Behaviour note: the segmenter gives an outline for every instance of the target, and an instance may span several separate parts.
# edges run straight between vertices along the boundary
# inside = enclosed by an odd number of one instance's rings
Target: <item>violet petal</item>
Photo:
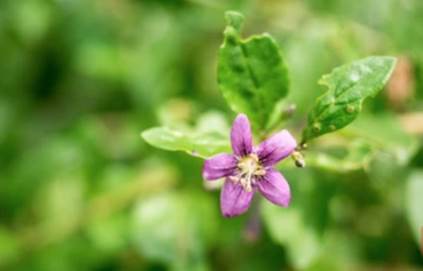
[[[255,191],[249,192],[245,191],[243,187],[239,184],[233,182],[233,181],[226,179],[223,187],[222,188],[220,200],[221,202],[221,211],[224,217],[231,217],[239,215],[247,211],[249,207]]]
[[[237,163],[237,159],[231,154],[222,153],[214,156],[208,159],[206,159],[203,168],[202,175],[205,180],[215,180],[224,177],[232,175],[232,174],[236,167]]]
[[[240,156],[244,156],[252,152],[252,136],[250,124],[247,116],[243,114],[239,114],[234,121],[232,126],[231,133],[231,142],[233,151],[235,155]]]
[[[264,141],[258,146],[255,151],[257,154],[261,162],[265,166],[271,166],[288,156],[294,151],[297,145],[296,141],[290,133],[286,130],[282,130]]]
[[[257,181],[257,186],[260,193],[267,199],[274,204],[286,207],[288,206],[291,198],[290,188],[289,185],[281,173],[273,169],[269,169],[266,174],[261,180]]]

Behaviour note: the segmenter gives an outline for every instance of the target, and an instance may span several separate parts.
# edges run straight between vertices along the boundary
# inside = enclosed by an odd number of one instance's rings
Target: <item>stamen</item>
[[[251,192],[254,184],[259,176],[264,176],[266,172],[264,168],[260,163],[258,156],[255,154],[250,154],[250,155],[243,157],[239,159],[237,167],[238,171],[238,174],[230,177],[230,180],[238,183],[243,186],[244,190]]]

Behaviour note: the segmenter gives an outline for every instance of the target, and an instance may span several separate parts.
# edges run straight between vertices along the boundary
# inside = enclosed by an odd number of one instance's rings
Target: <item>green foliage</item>
[[[140,200],[137,204],[133,218],[133,234],[137,243],[137,246],[141,253],[152,260],[164,261],[170,265],[172,270],[207,270],[205,263],[205,249],[216,238],[217,222],[218,213],[211,199],[194,193],[169,193],[165,194],[159,194],[153,197]]]
[[[400,122],[395,116],[388,113],[389,114],[375,114],[370,116],[366,114],[359,118],[344,132],[357,138],[361,138],[370,144],[371,144],[373,151],[381,151],[390,155],[393,161],[403,166],[409,163],[416,153],[419,145],[418,140],[415,136],[409,134],[402,128]]]
[[[219,113],[210,112],[200,116],[196,128],[178,127],[167,127],[167,126],[148,129],[141,134],[144,140],[153,146],[162,149],[172,151],[184,151],[191,155],[205,158],[221,152],[230,152],[230,148],[228,136],[228,128],[224,120]]]
[[[315,167],[335,172],[345,172],[363,169],[363,168],[367,168],[374,157],[374,150],[369,143],[359,139],[337,145],[327,146],[322,146],[316,150],[308,153],[307,158],[307,166]]]
[[[0,228],[0,266],[1,266],[10,261],[12,261],[19,257],[19,253],[20,248],[19,245],[19,241],[17,237],[11,232],[4,228]]]
[[[317,256],[319,252],[319,239],[313,230],[307,227],[300,213],[297,209],[292,208],[287,210],[282,209],[268,203],[265,203],[262,208],[264,221],[273,239],[280,244],[286,246],[288,249],[290,260],[296,268],[303,269],[311,264],[312,262]]]
[[[361,110],[363,102],[366,98],[375,96],[383,87],[389,78],[395,66],[395,58],[389,57],[369,57],[334,69],[331,73],[323,76],[319,83],[329,88],[316,102],[309,114],[307,126],[303,133],[303,141],[305,142],[327,133],[333,132],[342,128],[349,124],[357,117]]]
[[[236,12],[226,12],[227,27],[224,32],[224,42],[221,46],[219,51],[218,68],[218,81],[220,89],[227,102],[235,112],[244,113],[252,120],[254,129],[258,131],[265,129],[269,121],[274,108],[277,102],[288,94],[288,80],[287,69],[279,51],[279,48],[275,40],[267,33],[250,37],[245,40],[241,38],[241,31],[244,19],[242,15]]]
[[[208,157],[220,152],[225,152],[230,151],[227,136],[221,133],[215,132],[203,133],[190,130],[179,130],[166,127],[158,127],[156,128],[152,128],[142,133],[142,137],[151,145],[162,149],[173,151],[184,151],[193,156]]]
[[[417,244],[422,245],[420,244],[423,224],[423,211],[422,213],[423,200],[422,196],[423,190],[423,173],[421,170],[412,172],[410,176],[407,181],[406,188],[406,204],[407,216],[411,226]]]
[[[381,156],[387,156],[393,164],[402,166],[407,164],[415,154],[418,148],[418,140],[404,131],[395,117],[389,114],[381,114],[374,116],[363,113],[354,123],[347,127],[340,133],[336,135],[328,135],[323,139],[313,144],[307,154],[307,165],[335,172],[345,172],[369,168],[374,160]]]
[[[423,100],[423,2],[419,0],[366,1],[288,0],[212,0],[86,1],[2,0],[0,8],[0,270],[15,271],[132,270],[218,270],[245,271],[268,270],[362,270],[377,269],[420,270],[423,266],[419,250],[421,219],[421,183],[423,163],[421,131]],[[292,188],[292,201],[289,208],[280,208],[258,200],[243,217],[224,219],[219,212],[219,181],[205,183],[201,177],[202,161],[180,152],[166,152],[158,149],[165,148],[191,153],[195,148],[201,158],[229,149],[229,123],[235,117],[230,108],[247,113],[253,121],[257,140],[279,129],[288,129],[298,140],[306,123],[306,115],[320,93],[315,87],[319,77],[334,67],[374,54],[397,56],[398,62],[385,90],[372,99],[366,99],[362,112],[353,123],[338,131],[313,138],[304,151],[307,167],[299,170],[289,158],[278,166]],[[241,47],[248,49],[254,65],[246,65],[243,53],[235,58],[243,69],[252,68],[253,74],[230,69],[233,60],[225,58],[228,75],[233,74],[224,84],[231,92],[222,97],[217,80],[225,10],[240,10],[247,18],[244,28],[242,16],[231,12],[225,35],[227,53],[238,52]],[[151,140],[156,148],[140,137],[140,131],[153,133]],[[264,83],[261,88],[255,88],[252,74]],[[287,86],[285,63],[289,70],[289,93]],[[157,141],[167,135],[170,141]],[[252,35],[264,31],[273,34]]]

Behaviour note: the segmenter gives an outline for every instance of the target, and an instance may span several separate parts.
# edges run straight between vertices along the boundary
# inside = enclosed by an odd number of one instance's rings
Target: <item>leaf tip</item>
[[[240,12],[234,11],[229,11],[225,12],[225,18],[227,25],[233,27],[237,32],[241,32],[240,31],[244,22],[244,17]]]
[[[378,56],[376,57],[372,57],[379,60],[379,64],[386,67],[386,76],[384,77],[383,84],[384,84],[388,81],[392,74],[396,66],[397,60],[397,58],[392,56]]]
[[[150,132],[149,134],[150,129],[145,130],[140,132],[140,137],[144,140],[148,142],[149,138],[149,136]]]
[[[389,77],[395,68],[397,63],[397,58],[395,57],[389,56],[387,57],[386,57],[389,62],[390,66],[391,65],[389,73]]]

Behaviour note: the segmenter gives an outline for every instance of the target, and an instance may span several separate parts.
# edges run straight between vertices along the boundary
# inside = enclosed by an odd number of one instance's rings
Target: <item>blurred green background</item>
[[[1,0],[0,9],[0,270],[266,270],[423,270],[423,259],[419,251],[419,234],[423,219],[423,0],[261,0],[91,0]],[[270,32],[281,45],[290,72],[291,90],[288,100],[298,107],[289,127],[297,136],[304,125],[304,117],[314,100],[324,89],[316,84],[320,76],[340,64],[370,55],[393,55],[399,58],[393,77],[383,92],[365,105],[366,111],[351,127],[310,144],[309,167],[296,170],[288,160],[280,166],[292,186],[293,200],[291,208],[283,209],[263,202],[244,216],[226,220],[219,214],[219,192],[204,186],[201,176],[202,160],[181,153],[167,152],[150,147],[138,136],[142,130],[159,125],[194,124],[201,113],[228,126],[233,117],[218,90],[216,79],[216,59],[225,23],[223,17],[227,9],[239,10],[246,15],[246,34]]]

